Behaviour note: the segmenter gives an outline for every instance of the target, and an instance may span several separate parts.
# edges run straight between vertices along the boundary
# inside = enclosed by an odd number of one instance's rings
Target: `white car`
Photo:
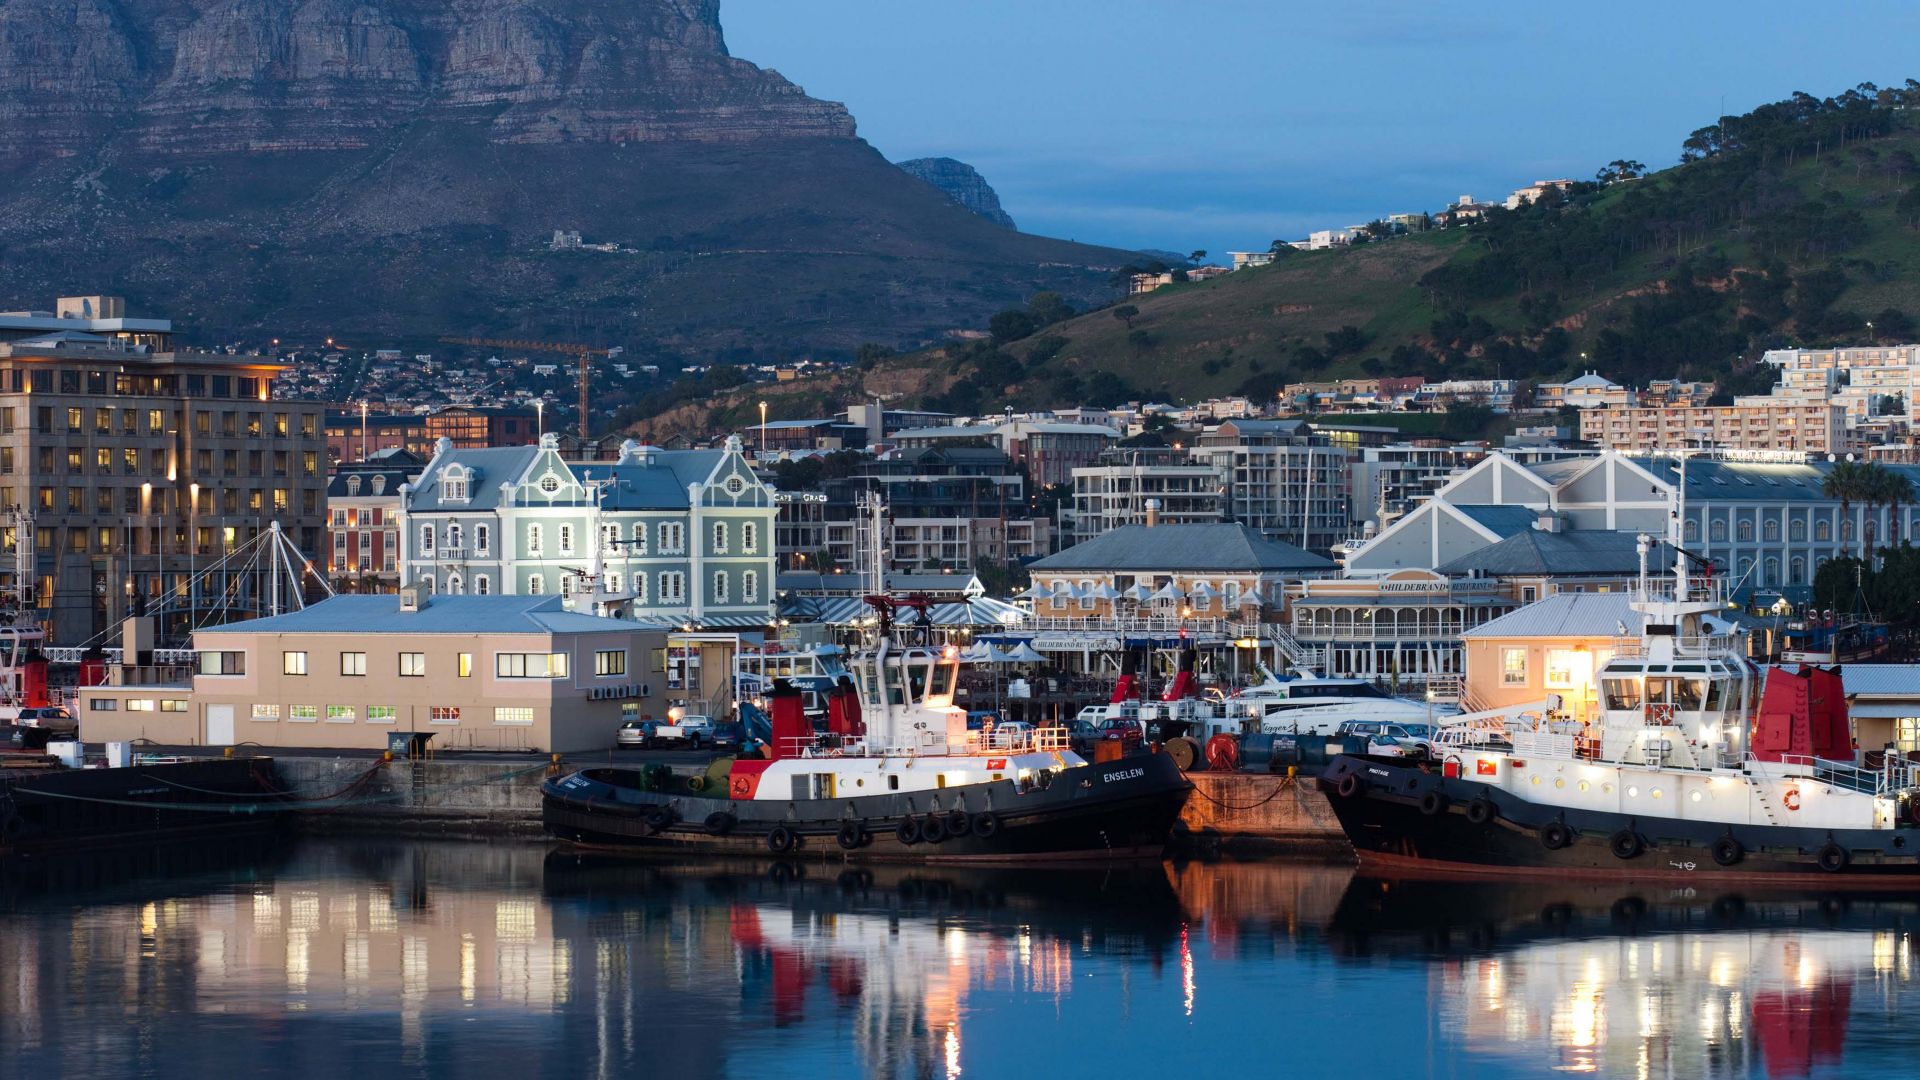
[[[1367,754],[1375,756],[1392,757],[1425,758],[1432,756],[1431,742],[1433,733],[1429,725],[1393,723],[1382,721],[1350,721],[1340,726],[1336,735],[1364,737],[1368,740]]]

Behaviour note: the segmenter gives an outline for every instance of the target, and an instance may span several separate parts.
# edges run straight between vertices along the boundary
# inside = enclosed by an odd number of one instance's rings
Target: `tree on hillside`
[[[1123,321],[1131,331],[1133,324],[1133,319],[1139,315],[1139,309],[1133,304],[1123,304],[1112,309],[1112,316],[1117,319]]]
[[[1901,218],[1911,228],[1920,228],[1920,184],[1916,184],[1901,196],[1896,205],[1896,211]]]
[[[1207,251],[1203,249],[1195,249],[1188,257],[1188,263],[1198,266],[1207,256]]]
[[[1025,311],[1017,309],[1008,309],[995,314],[989,322],[989,330],[995,343],[1003,344],[1019,340],[1032,335],[1039,328],[1040,322]]]
[[[1035,318],[1042,326],[1054,324],[1074,317],[1078,312],[1057,292],[1043,291],[1034,293],[1027,301],[1027,312]]]
[[[1646,173],[1647,167],[1638,161],[1626,159],[1616,159],[1599,170],[1596,174],[1596,180],[1604,185],[1618,181],[1638,178]]]

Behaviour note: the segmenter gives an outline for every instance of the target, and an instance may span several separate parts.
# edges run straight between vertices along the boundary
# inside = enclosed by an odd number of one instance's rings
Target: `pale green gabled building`
[[[630,608],[631,616],[713,628],[765,626],[774,615],[774,492],[756,478],[735,436],[718,450],[665,451],[628,441],[616,462],[570,463],[562,459],[554,435],[534,446],[460,450],[443,439],[416,483],[403,490],[400,561],[401,581],[446,594],[593,594],[594,602],[609,610]]]

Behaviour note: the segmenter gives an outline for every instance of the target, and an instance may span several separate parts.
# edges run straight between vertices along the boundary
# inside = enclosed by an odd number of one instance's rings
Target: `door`
[[[231,745],[235,742],[234,719],[234,706],[230,704],[221,705],[209,704],[206,709],[207,745]]]

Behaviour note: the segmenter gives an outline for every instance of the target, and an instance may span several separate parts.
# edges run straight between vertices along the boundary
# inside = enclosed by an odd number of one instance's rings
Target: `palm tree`
[[[1898,522],[1898,507],[1914,500],[1915,490],[1911,480],[1907,476],[1881,464],[1874,463],[1866,466],[1869,472],[1869,493],[1872,504],[1876,507],[1887,507],[1890,511],[1889,522]]]
[[[1868,474],[1864,465],[1849,460],[1836,463],[1822,481],[1822,492],[1828,498],[1837,500],[1840,504],[1842,529],[1851,521],[1851,507],[1856,502],[1865,502],[1867,496]]]
[[[1835,465],[1822,482],[1823,494],[1840,502],[1843,522],[1850,520],[1850,507],[1858,502],[1867,506],[1860,537],[1860,559],[1871,564],[1875,547],[1874,530],[1880,507],[1894,508],[1915,501],[1915,487],[1908,477],[1877,463],[1861,463],[1846,461]]]

